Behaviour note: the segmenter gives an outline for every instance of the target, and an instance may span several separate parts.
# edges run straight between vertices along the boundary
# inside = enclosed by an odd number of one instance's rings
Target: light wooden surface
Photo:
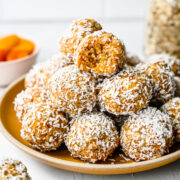
[[[98,17],[104,28],[108,31],[112,32],[122,39],[126,45],[128,50],[137,54],[141,57],[143,57],[143,46],[145,21],[144,21],[150,0],[140,0],[136,1],[132,0],[50,0],[30,0],[26,1],[22,0],[0,0],[0,34],[15,33],[34,36],[33,37],[38,40],[41,48],[40,55],[38,59],[39,62],[46,60],[58,51],[58,38],[64,31],[73,18],[77,18],[83,16]],[[133,174],[109,176],[97,176],[75,173],[57,169],[44,164],[32,158],[19,150],[9,143],[5,138],[0,135],[0,158],[6,157],[10,157],[21,160],[26,164],[33,179],[34,180],[91,180],[152,180],[156,179],[161,180],[180,180],[180,160],[166,166],[153,170]],[[0,88],[0,96],[6,88]]]

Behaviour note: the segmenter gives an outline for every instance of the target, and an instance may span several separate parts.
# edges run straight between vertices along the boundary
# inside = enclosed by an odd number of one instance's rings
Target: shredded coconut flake
[[[74,53],[78,47],[81,41],[88,35],[94,32],[94,31],[101,30],[102,28],[100,24],[94,20],[92,19],[80,19],[75,21],[74,21],[67,31],[64,34],[60,39],[60,47],[61,51],[65,53],[65,54],[69,54],[72,56],[74,56]]]
[[[156,54],[151,56],[150,56],[148,60],[150,63],[155,63],[159,61],[164,61],[169,65],[171,69],[174,73],[176,75],[180,75],[180,59],[178,59],[174,56],[170,56],[169,54]]]
[[[65,55],[61,53],[54,55],[51,59],[42,63],[40,63],[34,66],[26,76],[25,79],[25,84],[26,88],[31,87],[37,86],[40,87],[47,87],[47,84],[50,77],[60,68],[62,68],[71,64],[73,64],[73,61],[71,57],[67,55]]]
[[[28,141],[32,147],[37,149],[41,151],[47,151],[56,150],[62,143],[64,139],[64,137],[68,129],[68,121],[63,114],[60,109],[57,108],[47,103],[33,103],[33,104],[29,110],[25,114],[22,121],[22,125],[21,134],[22,138]]]
[[[154,100],[158,100],[164,102],[166,102],[173,97],[174,97],[175,91],[175,84],[174,75],[170,69],[170,68],[166,62],[161,60],[156,62],[138,64],[136,67],[141,73],[145,73],[148,78],[150,79],[151,83],[153,86],[153,91]]]
[[[116,115],[130,115],[147,106],[152,96],[152,91],[151,86],[149,82],[149,79],[144,75],[138,72],[134,71],[123,71],[109,79],[104,80],[104,81],[101,86],[99,94],[99,99],[103,111],[107,111]]]
[[[31,180],[31,178],[28,173],[27,170],[26,166],[21,162],[17,160],[9,159],[5,159],[0,162],[0,178],[3,180]]]
[[[174,130],[175,128],[176,141],[180,141],[180,98],[178,97],[172,99],[162,106],[162,108],[161,108],[163,112],[167,113],[169,115],[173,122]]]
[[[22,119],[24,115],[32,105],[32,103],[37,102],[46,102],[47,104],[48,98],[48,90],[44,88],[40,87],[35,87],[33,88],[28,88],[20,92],[16,97],[14,101],[14,108],[16,112],[16,114],[20,122],[21,122]]]
[[[169,147],[172,145],[173,139],[173,130],[172,123],[168,115],[165,114],[155,108],[149,107],[147,109],[143,110],[132,116],[130,116],[123,126],[122,129],[120,137],[120,142],[122,146],[122,148],[125,154],[136,161],[153,159],[161,156],[168,151]]]
[[[96,80],[95,79],[90,73],[83,72],[78,69],[75,65],[72,65],[58,70],[52,77],[49,82],[50,97],[53,103],[60,107],[60,108],[71,116],[78,115],[79,115],[85,112],[91,112],[96,104],[97,98]]]
[[[108,117],[102,114],[98,113],[94,113],[90,114],[86,114],[80,117],[78,117],[72,120],[71,125],[70,131],[67,135],[66,141],[65,142],[68,149],[74,157],[78,157],[83,160],[86,160],[90,162],[94,163],[99,160],[101,160],[105,161],[109,155],[113,152],[118,145],[119,143],[119,139],[118,132],[112,120]]]

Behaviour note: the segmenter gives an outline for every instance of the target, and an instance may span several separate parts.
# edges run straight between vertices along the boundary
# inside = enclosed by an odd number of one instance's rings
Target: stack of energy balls
[[[179,68],[175,63],[174,68],[168,65],[170,58],[166,60],[155,58],[155,62],[147,63],[142,63],[138,57],[126,52],[124,44],[114,35],[103,30],[100,24],[92,19],[81,19],[74,22],[60,40],[60,53],[44,63],[36,65],[27,75],[25,79],[25,85],[26,89],[16,96],[14,103],[18,119],[22,123],[21,136],[33,147],[43,152],[46,151],[57,150],[64,142],[73,157],[93,163],[100,161],[105,161],[116,149],[123,150],[124,154],[136,161],[153,159],[161,156],[168,152],[174,141],[174,133],[177,141],[178,140],[180,127],[179,126],[180,101],[179,97],[174,98],[176,89],[174,74],[172,70]]]

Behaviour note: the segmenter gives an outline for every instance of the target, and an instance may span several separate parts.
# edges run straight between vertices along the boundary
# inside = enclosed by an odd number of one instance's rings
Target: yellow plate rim
[[[118,174],[124,174],[143,171],[155,168],[168,164],[179,159],[180,159],[180,149],[175,152],[168,154],[156,159],[138,162],[127,163],[121,164],[98,164],[82,163],[69,161],[55,158],[42,153],[30,148],[19,141],[10,134],[3,124],[1,116],[2,116],[1,108],[3,100],[10,90],[15,86],[21,81],[23,80],[25,76],[22,76],[9,86],[1,98],[0,103],[0,133],[11,143],[24,152],[43,162],[52,166],[57,167],[61,169],[77,172],[92,174],[99,174],[103,175]]]

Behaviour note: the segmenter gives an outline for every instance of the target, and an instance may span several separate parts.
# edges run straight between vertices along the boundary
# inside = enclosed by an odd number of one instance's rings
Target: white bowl
[[[26,73],[30,70],[32,66],[36,61],[39,51],[38,45],[33,40],[29,40],[31,41],[35,44],[35,48],[32,54],[26,57],[22,58],[12,61],[1,61],[0,64],[0,86],[5,86],[9,84],[19,77]]]

